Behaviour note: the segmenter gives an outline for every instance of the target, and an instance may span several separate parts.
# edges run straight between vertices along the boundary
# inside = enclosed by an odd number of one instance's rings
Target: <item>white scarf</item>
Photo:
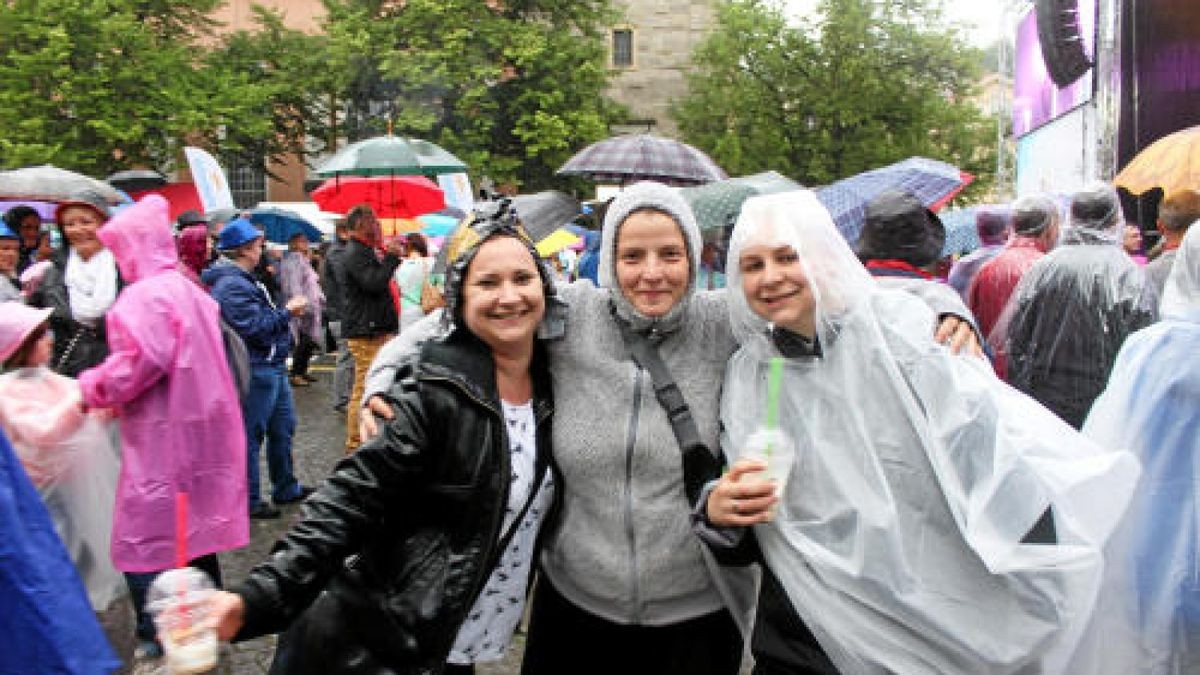
[[[117,293],[117,269],[114,257],[109,249],[102,249],[85,261],[75,250],[71,248],[66,266],[65,279],[72,317],[76,320],[90,327],[95,327],[115,300]]]

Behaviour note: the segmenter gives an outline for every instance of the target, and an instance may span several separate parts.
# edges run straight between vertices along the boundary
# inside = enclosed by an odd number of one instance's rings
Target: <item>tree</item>
[[[966,44],[956,27],[945,28],[939,0],[820,0],[816,16],[790,26],[779,6],[767,0],[726,0],[718,9],[718,29],[696,50],[694,72],[689,76],[690,94],[674,111],[686,140],[709,152],[732,176],[775,168],[807,185],[820,185],[917,154],[951,162],[978,176],[973,188],[982,192],[993,178],[995,123],[972,102],[979,75],[980,52]]]
[[[608,134],[608,125],[622,113],[603,93],[608,81],[602,28],[612,22],[607,0],[515,0],[482,2],[478,0],[325,0],[328,11],[327,29],[337,67],[347,74],[347,136],[353,139],[385,132],[390,127],[395,133],[429,139],[464,159],[474,174],[533,189],[562,183],[552,175],[574,150]]]
[[[321,47],[319,42],[283,28],[277,17],[260,10],[258,18],[264,29],[254,38],[237,33],[218,41],[211,14],[224,0],[10,0],[0,14],[0,166],[9,167],[48,162],[98,176],[120,169],[143,165],[168,170],[178,161],[183,144],[202,144],[217,152],[236,151],[276,157],[303,144],[305,127],[319,115],[320,98],[311,94]]]

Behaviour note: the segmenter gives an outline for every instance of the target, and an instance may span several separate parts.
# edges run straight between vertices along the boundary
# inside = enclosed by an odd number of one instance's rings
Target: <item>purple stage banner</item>
[[[1093,91],[1094,68],[1066,87],[1060,89],[1051,80],[1043,58],[1036,22],[1036,11],[1031,9],[1018,24],[1014,66],[1013,129],[1014,136],[1020,137],[1059,117],[1091,99]],[[1094,53],[1096,0],[1079,0],[1078,9],[1080,31],[1084,41],[1085,52],[1091,57]]]

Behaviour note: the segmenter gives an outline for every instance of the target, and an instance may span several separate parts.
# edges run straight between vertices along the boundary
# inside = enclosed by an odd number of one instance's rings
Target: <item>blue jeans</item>
[[[292,395],[284,364],[254,364],[251,368],[251,382],[249,391],[242,402],[247,443],[249,509],[260,506],[259,452],[265,436],[268,467],[273,500],[292,500],[300,494],[301,488],[293,473],[292,442],[296,426],[296,419]]]

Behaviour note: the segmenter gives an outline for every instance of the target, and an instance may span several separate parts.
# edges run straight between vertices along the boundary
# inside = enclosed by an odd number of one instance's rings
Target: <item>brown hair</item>
[[[32,365],[28,361],[32,354],[38,341],[47,334],[49,327],[48,322],[43,322],[30,332],[11,356],[3,363],[2,368],[5,371]]]
[[[406,243],[409,250],[415,250],[423,257],[428,257],[428,248],[425,236],[417,231],[406,235]]]
[[[1159,217],[1166,229],[1179,232],[1186,230],[1191,224],[1200,218],[1200,191],[1193,189],[1183,189],[1169,195],[1162,203],[1159,210]]]
[[[373,210],[368,204],[359,204],[350,210],[346,217],[345,222],[347,229],[352,230],[357,230],[361,222],[369,215],[375,215]]]

